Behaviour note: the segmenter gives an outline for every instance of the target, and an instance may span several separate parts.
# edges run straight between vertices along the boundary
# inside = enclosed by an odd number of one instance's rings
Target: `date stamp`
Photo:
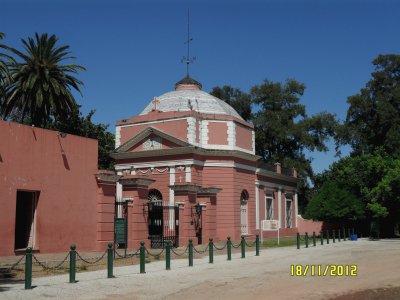
[[[357,276],[357,265],[342,265],[328,264],[326,265],[291,265],[290,268],[291,276],[330,276],[332,277]]]

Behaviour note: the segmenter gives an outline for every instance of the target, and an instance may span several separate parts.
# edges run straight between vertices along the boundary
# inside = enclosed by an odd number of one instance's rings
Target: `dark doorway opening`
[[[17,191],[16,208],[15,236],[15,249],[24,249],[28,247],[35,247],[36,230],[35,229],[35,217],[37,205],[38,192]]]

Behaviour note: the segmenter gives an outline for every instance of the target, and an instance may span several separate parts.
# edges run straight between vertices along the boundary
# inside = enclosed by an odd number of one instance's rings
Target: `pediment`
[[[114,151],[118,153],[125,152],[134,152],[147,151],[169,149],[190,146],[190,144],[182,140],[172,136],[160,130],[153,127],[148,127],[131,138]]]

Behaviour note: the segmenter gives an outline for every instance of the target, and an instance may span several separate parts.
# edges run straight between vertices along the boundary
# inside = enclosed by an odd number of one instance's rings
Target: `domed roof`
[[[177,83],[175,91],[168,92],[158,97],[149,103],[146,107],[139,115],[144,115],[154,110],[156,104],[157,110],[163,112],[172,112],[195,111],[204,114],[214,114],[229,115],[243,120],[239,114],[229,105],[224,101],[213,96],[201,90],[201,84],[195,80],[189,77],[186,77]]]

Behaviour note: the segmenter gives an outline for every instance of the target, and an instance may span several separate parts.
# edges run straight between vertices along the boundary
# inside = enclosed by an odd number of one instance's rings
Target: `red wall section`
[[[252,132],[250,129],[250,128],[242,126],[237,123],[236,124],[236,146],[240,147],[244,149],[252,151]]]
[[[146,128],[153,127],[158,129],[164,132],[180,139],[187,142],[187,130],[188,124],[186,119],[179,119],[181,120],[167,121],[162,121],[155,123],[145,123],[131,126],[123,127],[121,129],[121,138],[120,143],[122,144]]]
[[[96,248],[96,209],[98,186],[94,175],[97,171],[97,141],[71,135],[61,138],[56,131],[46,130],[9,122],[0,121],[0,193],[1,197],[0,224],[0,255],[14,255],[14,244],[16,209],[16,195],[18,190],[33,191],[40,191],[36,213],[36,247],[42,252],[64,252],[69,250],[70,244],[75,243],[78,250],[92,250]]]
[[[227,123],[219,122],[209,122],[208,125],[208,144],[227,145],[228,145],[228,136],[227,132],[228,128]]]
[[[98,188],[97,220],[97,234],[96,238],[97,244],[97,250],[102,250],[107,249],[107,244],[114,241],[114,226],[115,204],[115,185],[103,185]]]

